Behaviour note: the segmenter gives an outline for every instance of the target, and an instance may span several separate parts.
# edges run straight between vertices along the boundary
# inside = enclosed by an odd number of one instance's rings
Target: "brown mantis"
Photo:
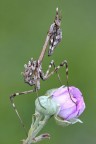
[[[46,80],[52,75],[58,71],[61,67],[65,66],[66,70],[67,86],[68,84],[68,65],[66,60],[63,61],[60,65],[56,67],[54,61],[52,60],[49,65],[48,69],[44,75],[44,73],[42,67],[42,62],[44,58],[45,53],[48,46],[49,43],[49,45],[48,56],[52,55],[53,52],[55,47],[56,47],[61,40],[62,38],[62,32],[60,28],[61,22],[61,16],[58,11],[58,8],[56,8],[56,14],[55,19],[51,26],[50,27],[46,37],[45,43],[44,44],[40,55],[38,59],[39,60],[33,60],[33,58],[27,63],[29,64],[25,64],[24,67],[25,69],[23,73],[22,72],[24,79],[25,83],[30,84],[28,85],[33,86],[33,89],[27,91],[19,92],[15,93],[10,96],[10,100],[15,111],[21,123],[25,130],[26,131],[24,124],[18,112],[14,103],[14,98],[17,96],[30,93],[35,92],[37,92],[40,88],[40,79],[45,80]],[[50,70],[53,65],[54,69],[54,70],[50,72]]]

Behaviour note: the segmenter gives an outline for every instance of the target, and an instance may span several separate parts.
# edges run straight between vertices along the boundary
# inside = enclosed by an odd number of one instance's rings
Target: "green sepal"
[[[78,123],[76,122],[83,123],[80,119],[76,118],[73,118],[69,120],[65,120],[56,115],[54,117],[57,124],[63,126],[63,127],[73,124]]]

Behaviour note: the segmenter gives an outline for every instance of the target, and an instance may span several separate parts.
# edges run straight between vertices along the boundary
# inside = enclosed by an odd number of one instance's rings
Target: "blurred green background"
[[[32,0],[1,0],[0,3],[0,144],[19,144],[22,139],[27,138],[12,107],[10,103],[9,98],[10,94],[20,91],[29,90],[32,88],[23,82],[23,78],[20,73],[24,70],[23,65],[28,62],[31,57],[38,59],[40,53],[45,40],[46,34],[51,23],[53,22],[55,14],[55,10],[57,6],[62,10],[62,21],[63,39],[59,46],[55,50],[54,55],[48,58],[46,53],[43,63],[43,70],[46,71],[49,64],[53,58],[57,66],[65,59],[67,59],[69,66],[69,84],[78,87],[82,91],[86,104],[86,109],[84,113],[80,118],[85,123],[81,124],[77,124],[63,128],[63,127],[56,125],[54,119],[51,119],[41,132],[49,132],[51,135],[51,141],[46,140],[39,142],[46,144],[59,144],[57,143],[64,144],[77,144],[84,143],[91,144],[89,143],[96,144],[96,0]],[[15,102],[27,128],[28,131],[31,123],[31,117],[34,112],[34,102],[36,98],[36,94],[35,93],[15,98]],[[48,89],[60,86],[56,74],[49,79],[50,80],[45,81],[41,81],[41,88],[38,95],[43,95]],[[64,68],[59,71],[63,84],[66,84],[65,72]]]

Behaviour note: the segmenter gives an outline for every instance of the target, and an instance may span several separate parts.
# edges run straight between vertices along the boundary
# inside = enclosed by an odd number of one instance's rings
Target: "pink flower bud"
[[[52,95],[52,99],[60,106],[60,109],[57,115],[61,118],[65,120],[69,120],[79,117],[81,115],[85,108],[85,105],[84,100],[82,94],[78,88],[71,86],[69,87],[69,91],[68,93],[68,88],[63,86],[57,89],[58,90],[53,91]]]

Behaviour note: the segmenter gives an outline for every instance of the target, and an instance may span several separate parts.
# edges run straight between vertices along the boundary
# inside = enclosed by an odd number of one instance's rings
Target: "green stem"
[[[36,136],[46,124],[48,120],[50,117],[49,116],[45,116],[43,121],[39,122],[39,125],[35,131],[34,131],[32,135],[33,135],[33,138],[36,137]]]
[[[35,139],[37,135],[42,129],[45,125],[50,117],[51,116],[45,116],[43,120],[42,119],[43,117],[44,116],[38,113],[36,116],[36,118],[35,122],[33,121],[30,129],[28,135],[27,139],[23,141],[23,144],[31,144],[35,142],[36,143],[36,139]],[[41,140],[45,138],[40,137],[40,140],[38,138],[37,140],[40,141]],[[41,122],[41,120],[42,120],[42,121]]]

